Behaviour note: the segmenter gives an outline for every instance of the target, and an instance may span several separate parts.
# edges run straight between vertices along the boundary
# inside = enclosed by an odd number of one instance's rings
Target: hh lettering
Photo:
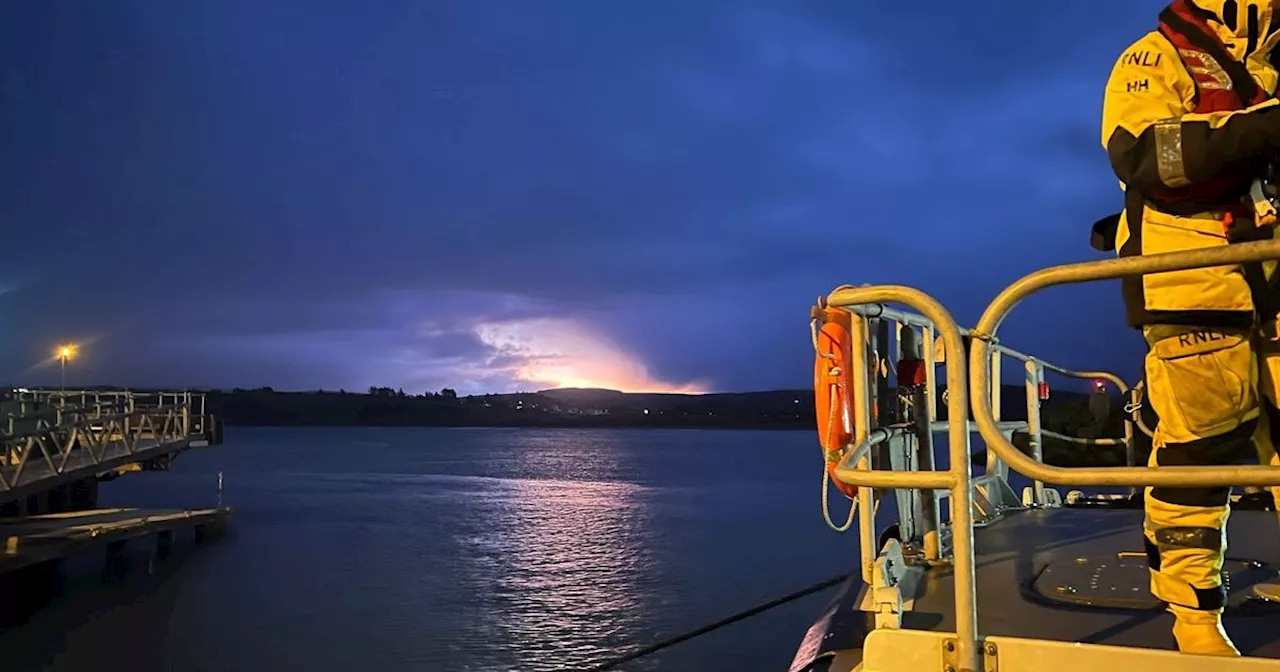
[[[1144,80],[1131,81],[1126,84],[1126,89],[1127,93],[1145,92],[1149,90],[1149,79],[1142,79]]]

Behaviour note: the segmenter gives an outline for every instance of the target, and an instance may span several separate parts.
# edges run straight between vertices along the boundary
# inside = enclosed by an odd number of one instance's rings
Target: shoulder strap
[[[1217,63],[1229,78],[1232,90],[1240,107],[1246,107],[1261,101],[1265,95],[1250,74],[1244,63],[1233,58],[1206,20],[1205,11],[1184,0],[1176,0],[1162,11],[1159,18],[1159,30],[1178,50],[1183,62],[1187,65],[1183,49],[1202,52]],[[1193,77],[1196,81],[1198,95],[1203,92],[1202,82],[1194,77],[1194,70]]]

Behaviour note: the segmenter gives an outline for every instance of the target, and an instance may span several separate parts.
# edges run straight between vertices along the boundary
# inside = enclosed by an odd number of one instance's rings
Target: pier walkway
[[[188,392],[75,391],[18,389],[7,391],[0,403],[0,515],[17,513],[27,515],[81,510],[96,507],[98,480],[108,480],[130,471],[167,470],[172,459],[186,449],[221,443],[221,423],[206,410],[204,394]]]

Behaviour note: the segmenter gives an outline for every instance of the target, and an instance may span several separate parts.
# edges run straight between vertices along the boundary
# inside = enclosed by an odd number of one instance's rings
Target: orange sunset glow
[[[630,392],[700,394],[707,391],[704,384],[696,382],[677,384],[659,380],[650,375],[645,365],[634,355],[624,351],[604,337],[572,320],[542,319],[484,324],[477,327],[476,332],[480,339],[499,353],[495,360],[511,359],[512,376],[517,380],[529,382],[533,386],[543,388],[602,388]]]

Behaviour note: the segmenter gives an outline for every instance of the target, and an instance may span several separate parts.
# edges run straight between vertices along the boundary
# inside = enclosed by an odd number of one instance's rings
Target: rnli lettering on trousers
[[[1152,327],[1146,331],[1151,348],[1145,364],[1149,400],[1160,418],[1156,431],[1167,445],[1195,444],[1190,450],[1215,452],[1200,445],[1207,438],[1231,432],[1258,415],[1256,362],[1248,334],[1210,329]]]
[[[1145,365],[1148,387],[1148,401],[1161,419],[1155,429],[1148,466],[1212,466],[1233,464],[1256,454],[1252,442],[1260,414],[1257,361],[1249,333],[1215,329],[1154,326],[1143,330],[1150,346]],[[1226,592],[1221,579],[1228,516],[1230,488],[1149,488],[1145,489],[1143,537],[1150,570],[1150,590],[1155,597],[1167,603],[1176,616],[1174,632],[1182,651],[1231,655],[1236,650],[1220,628],[1217,616],[1225,606]]]
[[[1176,337],[1178,345],[1185,350],[1190,350],[1196,346],[1210,344],[1227,339],[1227,335],[1223,332],[1210,330],[1204,330],[1181,334]]]

